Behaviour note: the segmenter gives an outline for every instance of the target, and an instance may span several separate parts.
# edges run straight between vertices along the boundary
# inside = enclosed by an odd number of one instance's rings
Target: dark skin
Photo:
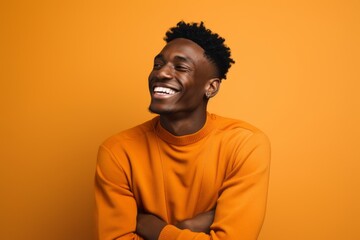
[[[208,100],[206,93],[211,97],[215,96],[218,91],[220,84],[220,80],[217,76],[217,70],[215,66],[204,54],[204,50],[197,44],[187,39],[179,38],[168,43],[155,58],[154,63],[154,67],[149,76],[149,88],[151,96],[150,111],[159,114],[161,125],[171,133],[179,136],[193,133],[202,128],[206,120],[206,111]],[[161,87],[168,88],[174,91],[174,94],[158,94],[153,90],[157,87]]]
[[[137,219],[137,224],[136,233],[148,240],[157,240],[162,230],[167,224],[167,223],[154,215],[150,214],[138,214]],[[198,232],[209,233],[210,231],[210,227],[213,222],[214,218],[215,210],[213,210],[200,214],[190,219],[186,219],[174,225],[180,229],[187,229],[194,232]]]
[[[169,42],[155,58],[153,69],[149,76],[149,88],[151,96],[151,101],[149,110],[160,115],[160,124],[173,135],[180,136],[194,133],[200,130],[204,125],[206,121],[208,99],[216,95],[219,89],[221,81],[218,77],[216,66],[204,55],[204,51],[200,46],[188,39],[178,38]],[[148,240],[157,240],[162,230],[168,223],[156,216],[150,213],[139,213],[137,217],[137,224],[136,233]],[[200,214],[191,218],[183,220],[174,225],[180,229],[187,229],[196,232],[210,233],[210,227],[214,220],[215,210],[211,210]]]

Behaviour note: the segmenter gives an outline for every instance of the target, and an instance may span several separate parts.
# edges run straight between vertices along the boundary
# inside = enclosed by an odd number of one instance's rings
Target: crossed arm
[[[105,148],[101,148],[97,167],[96,182],[96,194],[98,219],[99,239],[104,240],[116,239],[129,240],[144,240],[173,239],[184,240],[193,239],[214,240],[227,239],[256,240],[261,227],[265,211],[269,169],[269,147],[266,143],[266,139],[260,138],[248,140],[250,147],[240,154],[239,158],[245,160],[235,162],[219,190],[219,194],[216,204],[216,210],[205,212],[192,218],[171,225],[151,213],[138,212],[138,207],[127,178],[124,172],[129,170],[129,166],[121,165],[112,152]]]
[[[140,213],[137,217],[137,221],[136,232],[146,240],[157,240],[162,229],[168,224],[162,220],[154,215],[144,213]],[[210,227],[213,222],[214,218],[215,210],[212,210],[207,212],[199,214],[193,218],[184,220],[185,221],[178,222],[175,226],[180,229],[187,229],[193,232],[197,232],[210,233]]]

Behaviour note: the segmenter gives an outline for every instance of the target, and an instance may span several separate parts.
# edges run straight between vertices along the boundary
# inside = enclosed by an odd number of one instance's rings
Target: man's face
[[[158,55],[154,58],[154,66],[149,76],[149,89],[151,96],[151,101],[149,111],[160,114],[190,114],[196,111],[206,111],[206,103],[205,94],[209,80],[215,76],[216,68],[204,55],[204,50],[198,45],[190,40],[182,38],[178,38],[173,40],[166,45]]]

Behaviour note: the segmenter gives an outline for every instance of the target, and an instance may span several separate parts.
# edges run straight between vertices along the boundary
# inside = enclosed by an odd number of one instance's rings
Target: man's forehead
[[[165,54],[172,54],[178,58],[180,61],[182,57],[183,59],[181,60],[185,60],[189,58],[192,59],[199,57],[203,57],[204,55],[204,49],[194,42],[188,39],[182,38],[178,38],[173,40],[166,44],[159,54],[159,55],[156,56],[162,56]]]
[[[189,39],[183,38],[177,38],[167,43],[164,48],[171,46],[184,46],[191,47],[199,51],[204,52],[204,49],[199,45],[195,42]]]
[[[189,62],[193,62],[193,60],[191,59],[192,58],[185,55],[180,54],[172,56],[173,59],[178,61]],[[161,53],[157,55],[156,54],[155,59],[159,59],[164,60],[165,56]]]

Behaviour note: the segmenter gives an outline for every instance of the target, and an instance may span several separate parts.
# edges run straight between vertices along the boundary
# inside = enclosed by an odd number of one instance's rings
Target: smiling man
[[[234,240],[255,240],[260,232],[265,212],[268,184],[270,157],[270,149],[269,142],[265,134],[255,127],[243,121],[223,117],[207,112],[207,104],[209,99],[215,96],[233,61],[229,49],[224,43],[224,39],[205,27],[203,23],[186,23],[181,21],[167,32],[165,37],[166,45],[155,58],[153,68],[149,76],[149,88],[151,99],[149,110],[159,115],[144,123],[124,131],[111,137],[100,146],[96,174],[96,191],[98,230],[99,240],[122,239],[171,240],[209,239]]]

